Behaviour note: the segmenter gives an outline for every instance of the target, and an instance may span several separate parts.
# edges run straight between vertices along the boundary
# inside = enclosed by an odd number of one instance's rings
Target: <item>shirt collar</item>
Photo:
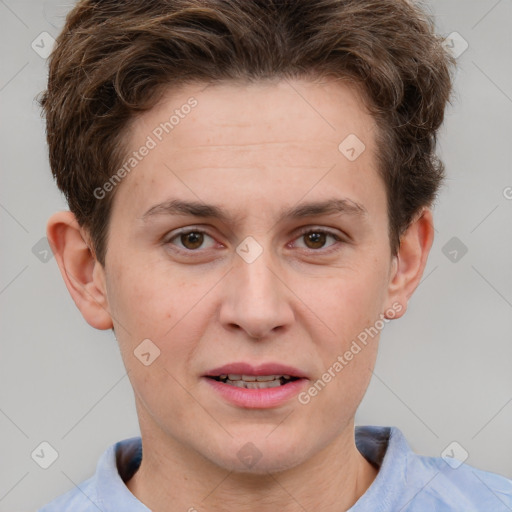
[[[378,504],[378,508],[372,508],[376,511],[393,510],[393,505],[399,497],[398,493],[390,493],[389,485],[391,481],[395,484],[405,482],[405,471],[407,464],[407,459],[410,449],[402,433],[395,427],[367,426],[356,426],[355,431],[355,439],[356,445],[361,454],[371,463],[379,468],[379,472],[371,485],[351,509],[350,512],[361,512],[368,509],[369,504],[374,507]],[[139,467],[142,459],[142,443],[140,437],[134,437],[117,442],[108,448],[99,460],[95,476],[98,501],[104,512],[118,512],[120,503],[124,507],[129,506],[130,512],[150,512],[150,510],[131,493],[125,483],[132,477]]]

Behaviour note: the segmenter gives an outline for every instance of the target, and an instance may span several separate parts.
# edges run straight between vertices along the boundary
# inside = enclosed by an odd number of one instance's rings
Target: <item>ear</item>
[[[401,317],[407,309],[408,301],[419,284],[427,262],[428,255],[432,246],[434,235],[432,211],[428,208],[424,208],[415,218],[403,234],[400,240],[400,247],[393,261],[388,290],[388,307],[394,311],[393,319]],[[396,304],[392,309],[391,304]],[[401,305],[401,308],[396,305]]]
[[[47,224],[47,237],[67,288],[76,305],[87,322],[96,329],[105,330],[113,327],[112,321],[108,305],[105,282],[105,275],[103,267],[96,259],[88,244],[83,238],[86,238],[73,213],[69,211],[60,211],[50,217]]]

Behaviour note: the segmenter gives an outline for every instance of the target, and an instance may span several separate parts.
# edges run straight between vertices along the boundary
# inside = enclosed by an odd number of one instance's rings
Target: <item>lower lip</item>
[[[302,378],[274,388],[252,389],[243,388],[220,382],[211,378],[204,377],[208,384],[227,401],[239,407],[252,408],[266,408],[277,407],[285,403],[298,394],[307,385],[307,379]]]

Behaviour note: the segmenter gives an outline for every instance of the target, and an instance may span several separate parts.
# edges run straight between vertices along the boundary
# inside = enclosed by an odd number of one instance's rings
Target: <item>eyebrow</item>
[[[332,198],[326,200],[306,203],[302,203],[289,209],[282,209],[278,216],[278,222],[291,219],[297,219],[316,216],[335,214],[335,213],[358,217],[366,217],[368,213],[365,207],[359,203],[347,198]],[[177,199],[170,199],[153,206],[143,214],[140,218],[143,222],[147,222],[152,218],[162,215],[185,215],[197,217],[217,219],[225,223],[233,222],[237,219],[228,213],[223,207],[211,204],[194,201],[185,201]]]

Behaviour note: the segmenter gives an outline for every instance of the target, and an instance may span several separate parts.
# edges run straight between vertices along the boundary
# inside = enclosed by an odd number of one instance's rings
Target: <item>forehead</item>
[[[216,194],[226,199],[221,193],[226,187],[248,193],[248,186],[276,185],[284,187],[292,195],[300,194],[304,186],[324,175],[324,186],[341,178],[352,183],[353,192],[364,191],[369,173],[375,173],[375,122],[366,109],[361,95],[355,87],[345,82],[323,81],[280,80],[251,83],[225,82],[213,85],[196,84],[168,91],[155,107],[139,116],[131,123],[128,139],[130,154],[146,145],[152,148],[137,163],[136,169],[125,177],[118,195],[125,196],[133,207],[139,211],[165,198],[169,183],[179,181],[186,188],[185,180],[194,187],[186,193]],[[360,152],[364,148],[357,159],[346,158]]]
[[[290,134],[296,142],[302,142],[305,149],[322,141],[332,146],[351,130],[367,139],[367,129],[373,130],[373,120],[366,110],[360,90],[353,84],[325,79],[322,83],[302,80],[265,81],[253,83],[222,82],[217,84],[207,85],[198,84],[168,91],[156,106],[133,121],[130,141],[134,144],[145,135],[156,130],[158,136],[159,126],[172,118],[173,127],[168,134],[164,129],[163,137],[172,133],[172,146],[177,151],[193,146],[199,150],[217,147],[218,151],[231,150],[229,143],[235,140],[236,146],[290,142]],[[191,102],[198,103],[193,108],[187,107]]]

